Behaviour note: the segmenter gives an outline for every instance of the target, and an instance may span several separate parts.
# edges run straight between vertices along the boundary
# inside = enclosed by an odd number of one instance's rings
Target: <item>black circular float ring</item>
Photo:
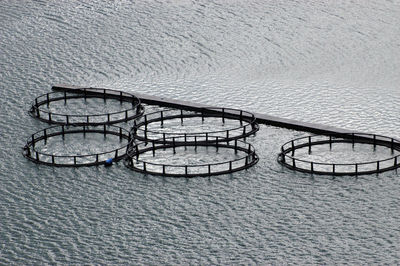
[[[144,112],[144,108],[141,104],[141,100],[132,94],[120,91],[108,89],[86,88],[74,89],[47,93],[40,96],[35,99],[30,109],[29,114],[33,117],[50,124],[69,125],[80,125],[78,126],[88,125],[93,126],[106,124],[109,125],[117,123],[124,122],[140,117]],[[66,104],[69,99],[82,99],[86,100],[88,98],[100,98],[105,100],[110,99],[115,99],[121,102],[127,102],[132,104],[131,108],[130,108],[116,112],[109,113],[93,114],[82,115],[74,114],[63,114],[52,112],[43,108],[44,105],[48,106],[51,102],[62,101]]]
[[[329,145],[331,149],[334,143],[346,143],[353,145],[356,143],[373,145],[373,147],[382,146],[391,149],[392,153],[395,150],[400,152],[400,141],[396,139],[380,135],[359,133],[352,133],[348,134],[320,135],[307,136],[295,139],[287,142],[281,146],[281,151],[278,157],[278,162],[288,168],[294,170],[314,174],[341,176],[346,175],[359,175],[379,173],[400,168],[400,154],[380,160],[373,161],[344,163],[324,162],[305,160],[295,156],[295,152],[297,149],[308,148],[310,153],[313,146],[320,145]]]
[[[148,142],[135,140],[130,141],[127,151],[127,156],[125,160],[125,165],[132,170],[146,174],[174,177],[184,177],[211,176],[224,174],[228,174],[248,168],[256,164],[259,159],[252,145],[240,140],[220,141],[215,139],[210,142],[185,142],[183,137],[173,137],[172,139],[165,142],[161,141],[152,141]],[[174,152],[177,147],[215,147],[216,149],[223,148],[231,149],[236,152],[240,151],[246,154],[238,159],[226,161],[204,164],[186,164],[182,165],[154,163],[142,160],[140,155],[144,153],[150,152],[154,154],[161,149],[170,149]],[[148,168],[154,168],[151,170]]]
[[[23,155],[30,160],[36,163],[54,166],[71,166],[75,167],[82,166],[90,166],[103,164],[108,160],[117,161],[126,156],[126,150],[130,140],[130,135],[129,131],[123,128],[111,125],[95,126],[69,126],[63,125],[61,126],[53,126],[37,132],[31,135],[23,149]],[[112,135],[119,136],[120,139],[127,139],[126,144],[114,149],[103,152],[90,154],[80,155],[75,154],[69,155],[57,155],[40,151],[35,148],[36,144],[42,142],[47,143],[47,139],[57,136],[64,136],[68,134],[93,134]]]
[[[254,134],[259,130],[259,126],[256,122],[255,116],[251,113],[237,109],[227,108],[202,108],[196,111],[191,111],[180,109],[172,109],[159,111],[144,115],[136,121],[131,131],[133,138],[143,141],[152,141],[165,143],[172,140],[173,137],[177,137],[175,142],[183,142],[187,143],[202,142],[225,141],[239,139],[243,139]],[[148,126],[153,123],[160,122],[160,126],[163,126],[164,121],[180,118],[182,125],[186,119],[197,118],[201,118],[202,124],[208,117],[216,118],[220,118],[223,124],[229,119],[238,121],[239,126],[233,126],[224,130],[193,132],[165,132],[161,130],[153,129],[148,129]]]

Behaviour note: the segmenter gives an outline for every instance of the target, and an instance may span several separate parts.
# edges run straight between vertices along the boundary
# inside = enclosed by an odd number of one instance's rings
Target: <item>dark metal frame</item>
[[[135,121],[131,131],[132,136],[137,139],[143,141],[150,142],[154,141],[164,143],[171,141],[173,137],[180,137],[175,140],[178,141],[188,143],[223,141],[228,141],[238,139],[245,139],[249,136],[254,134],[259,130],[259,126],[256,122],[255,116],[251,113],[237,109],[227,108],[202,108],[197,111],[189,111],[181,109],[174,109],[158,111],[145,115],[138,119],[139,122]],[[148,130],[148,124],[159,122],[161,127],[165,120],[180,119],[183,124],[185,119],[195,118],[196,117],[202,119],[203,124],[207,117],[220,118],[224,124],[226,119],[239,120],[240,126],[224,130],[205,132],[191,132],[187,133],[177,132],[163,132],[155,130]]]
[[[252,145],[240,140],[219,140],[215,139],[211,142],[184,142],[183,137],[173,137],[172,139],[165,142],[157,141],[151,141],[145,142],[132,139],[128,145],[127,154],[125,165],[129,168],[135,171],[147,174],[175,177],[184,177],[211,176],[224,174],[228,174],[251,167],[257,163],[259,159]],[[216,147],[217,151],[220,148],[227,148],[246,153],[246,156],[240,158],[235,160],[207,164],[193,165],[173,165],[152,163],[140,160],[140,154],[148,152],[152,152],[154,157],[157,150],[164,149],[172,149],[175,154],[176,147],[189,147],[189,145],[196,148],[200,146]],[[148,170],[149,166],[160,168],[160,171]],[[226,166],[224,170],[214,170],[217,167]],[[195,170],[204,170],[200,172]],[[169,171],[173,169],[176,171]]]
[[[104,164],[106,160],[112,158],[113,161],[117,161],[125,157],[127,147],[131,139],[129,131],[123,128],[111,125],[95,126],[69,126],[64,125],[60,126],[53,126],[37,132],[31,135],[23,149],[23,155],[30,160],[36,163],[54,166],[71,166],[75,167],[82,166],[90,166]],[[63,136],[67,134],[77,134],[75,133],[90,134],[102,134],[105,136],[109,134],[118,136],[122,139],[126,139],[127,143],[121,147],[108,151],[99,153],[82,155],[56,155],[42,152],[35,149],[36,143],[43,141],[46,143],[49,138],[56,136]]]
[[[355,143],[370,144],[375,148],[377,146],[383,146],[389,148],[393,151],[400,151],[400,141],[396,139],[380,135],[359,133],[353,133],[349,134],[317,135],[298,138],[287,142],[281,146],[281,152],[278,156],[278,162],[290,169],[303,172],[315,174],[341,176],[346,175],[352,176],[379,173],[400,168],[400,154],[386,159],[367,162],[345,163],[324,163],[299,159],[295,157],[295,150],[298,149],[308,147],[310,153],[314,145],[330,145],[331,150],[334,143],[348,143],[354,146]],[[353,170],[341,171],[340,168],[352,169]],[[328,168],[331,170],[326,170],[320,169],[320,167]]]
[[[120,91],[107,89],[87,88],[83,88],[79,90],[68,90],[52,92],[41,95],[35,99],[29,112],[31,116],[49,124],[70,125],[76,125],[80,126],[87,125],[93,126],[106,124],[109,125],[117,123],[124,122],[140,117],[144,112],[144,108],[141,104],[141,100],[132,94]],[[110,113],[86,115],[66,114],[61,114],[47,111],[40,107],[44,105],[48,106],[51,102],[58,101],[63,101],[67,103],[69,99],[76,99],[79,98],[86,100],[88,98],[100,98],[105,100],[110,99],[116,99],[121,102],[127,102],[132,103],[132,107],[121,111]]]

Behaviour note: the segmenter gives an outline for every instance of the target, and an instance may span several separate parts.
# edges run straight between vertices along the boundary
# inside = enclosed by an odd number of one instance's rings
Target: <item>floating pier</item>
[[[352,131],[320,124],[304,122],[291,119],[277,117],[265,114],[257,113],[252,113],[256,118],[256,122],[263,124],[297,130],[327,135],[332,134],[347,134],[352,133]],[[129,92],[140,98],[142,103],[153,105],[159,105],[159,106],[176,108],[188,110],[197,111],[201,110],[203,108],[221,108],[217,107],[199,103],[168,98],[164,97],[154,96],[136,92]],[[57,91],[82,90],[82,92],[85,88],[87,92],[91,88],[66,85],[56,85],[52,87],[52,91]],[[93,87],[94,91],[100,88],[94,88]],[[120,97],[117,94],[116,97]]]
[[[304,122],[258,113],[250,113],[246,111],[191,102],[134,92],[126,93],[116,90],[88,87],[80,87],[65,85],[57,85],[52,87],[53,92],[42,95],[35,99],[30,112],[33,117],[48,123],[59,123],[61,126],[47,128],[32,135],[24,149],[24,156],[37,163],[59,166],[85,166],[101,164],[110,165],[115,161],[127,156],[126,165],[135,171],[166,176],[206,176],[230,173],[251,167],[257,163],[259,159],[252,145],[237,139],[245,139],[259,130],[258,123],[313,133],[318,135],[303,137],[289,141],[281,147],[281,151],[278,155],[278,162],[290,169],[315,174],[342,175],[356,175],[377,173],[400,168],[400,154],[393,155],[394,150],[400,151],[400,141],[392,138],[373,134],[357,133],[344,129],[313,123]],[[61,156],[44,153],[35,149],[35,143],[43,141],[45,145],[49,137],[67,134],[68,133],[90,133],[113,134],[128,140],[128,144],[114,150],[97,154]],[[369,162],[358,162],[342,163],[313,161],[295,157],[295,150],[308,147],[310,154],[313,146],[320,145],[328,145],[331,151],[333,143],[350,143],[354,149],[354,143],[368,144],[374,146],[383,146],[391,149],[392,155],[385,159]],[[155,156],[157,150],[161,149],[172,148],[174,155],[177,147],[186,147],[191,146],[195,148],[199,146],[222,148],[234,149],[235,153],[239,151],[244,152],[244,156],[237,160],[195,165],[174,165],[154,163],[140,160],[140,154],[150,152]],[[115,99],[132,103],[132,108],[110,114],[82,115],[69,114],[63,115],[40,109],[41,105],[49,105],[50,102],[71,99],[88,97],[110,99]],[[159,122],[162,128],[164,121],[179,119],[183,125],[184,119],[201,118],[202,124],[206,117],[222,119],[222,124],[227,119],[238,121],[238,124],[228,129],[182,133],[182,132],[167,132],[155,129],[147,129],[150,123]],[[146,114],[140,103],[172,108],[177,110],[163,110]],[[130,131],[109,124],[131,120],[135,122]],[[108,117],[94,123],[94,117]],[[110,129],[116,127],[116,131],[106,129],[106,125]],[[117,118],[110,116],[119,114]]]

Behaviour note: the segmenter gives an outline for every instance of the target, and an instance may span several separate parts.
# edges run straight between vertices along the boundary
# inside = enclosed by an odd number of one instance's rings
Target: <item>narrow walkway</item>
[[[334,127],[313,123],[303,122],[295,120],[283,118],[278,117],[265,114],[253,113],[256,118],[258,123],[291,129],[305,131],[320,134],[330,134],[334,133],[338,134],[347,133],[351,133],[352,131]],[[129,93],[133,93],[136,97],[140,98],[142,102],[147,104],[178,108],[189,110],[197,110],[206,107],[216,107],[204,104],[198,103],[155,96],[130,91]],[[86,87],[81,87],[66,85],[56,85],[51,88],[55,91],[74,90],[81,90]],[[221,106],[218,108],[222,108]]]

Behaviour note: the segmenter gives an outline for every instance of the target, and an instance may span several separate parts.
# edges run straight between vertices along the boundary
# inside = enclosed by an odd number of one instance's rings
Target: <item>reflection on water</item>
[[[393,171],[376,176],[331,178],[301,174],[283,168],[275,160],[281,144],[305,133],[263,126],[256,138],[249,138],[261,159],[255,167],[235,174],[210,178],[174,179],[138,174],[128,170],[119,162],[112,167],[58,168],[37,165],[23,158],[20,150],[29,135],[48,126],[26,115],[32,100],[58,83],[119,89],[240,109],[390,136],[399,138],[400,66],[400,4],[389,1],[310,1],[306,2],[266,1],[237,2],[231,1],[138,1],[134,3],[90,1],[53,2],[41,1],[23,2],[6,0],[1,2],[0,13],[0,144],[0,264],[127,264],[261,264],[265,263],[282,264],[289,262],[301,264],[396,264],[399,260],[399,174]],[[120,124],[127,129],[131,126],[129,122]]]
[[[296,158],[300,158],[309,161],[319,162],[321,163],[328,162],[334,164],[344,164],[349,163],[353,164],[357,163],[378,161],[390,158],[399,155],[399,151],[391,149],[387,147],[379,146],[374,147],[374,145],[369,144],[365,144],[355,143],[354,146],[350,143],[334,143],[331,149],[328,144],[324,145],[317,145],[312,147],[312,150],[310,154],[308,147],[301,148],[296,150],[295,154]]]

